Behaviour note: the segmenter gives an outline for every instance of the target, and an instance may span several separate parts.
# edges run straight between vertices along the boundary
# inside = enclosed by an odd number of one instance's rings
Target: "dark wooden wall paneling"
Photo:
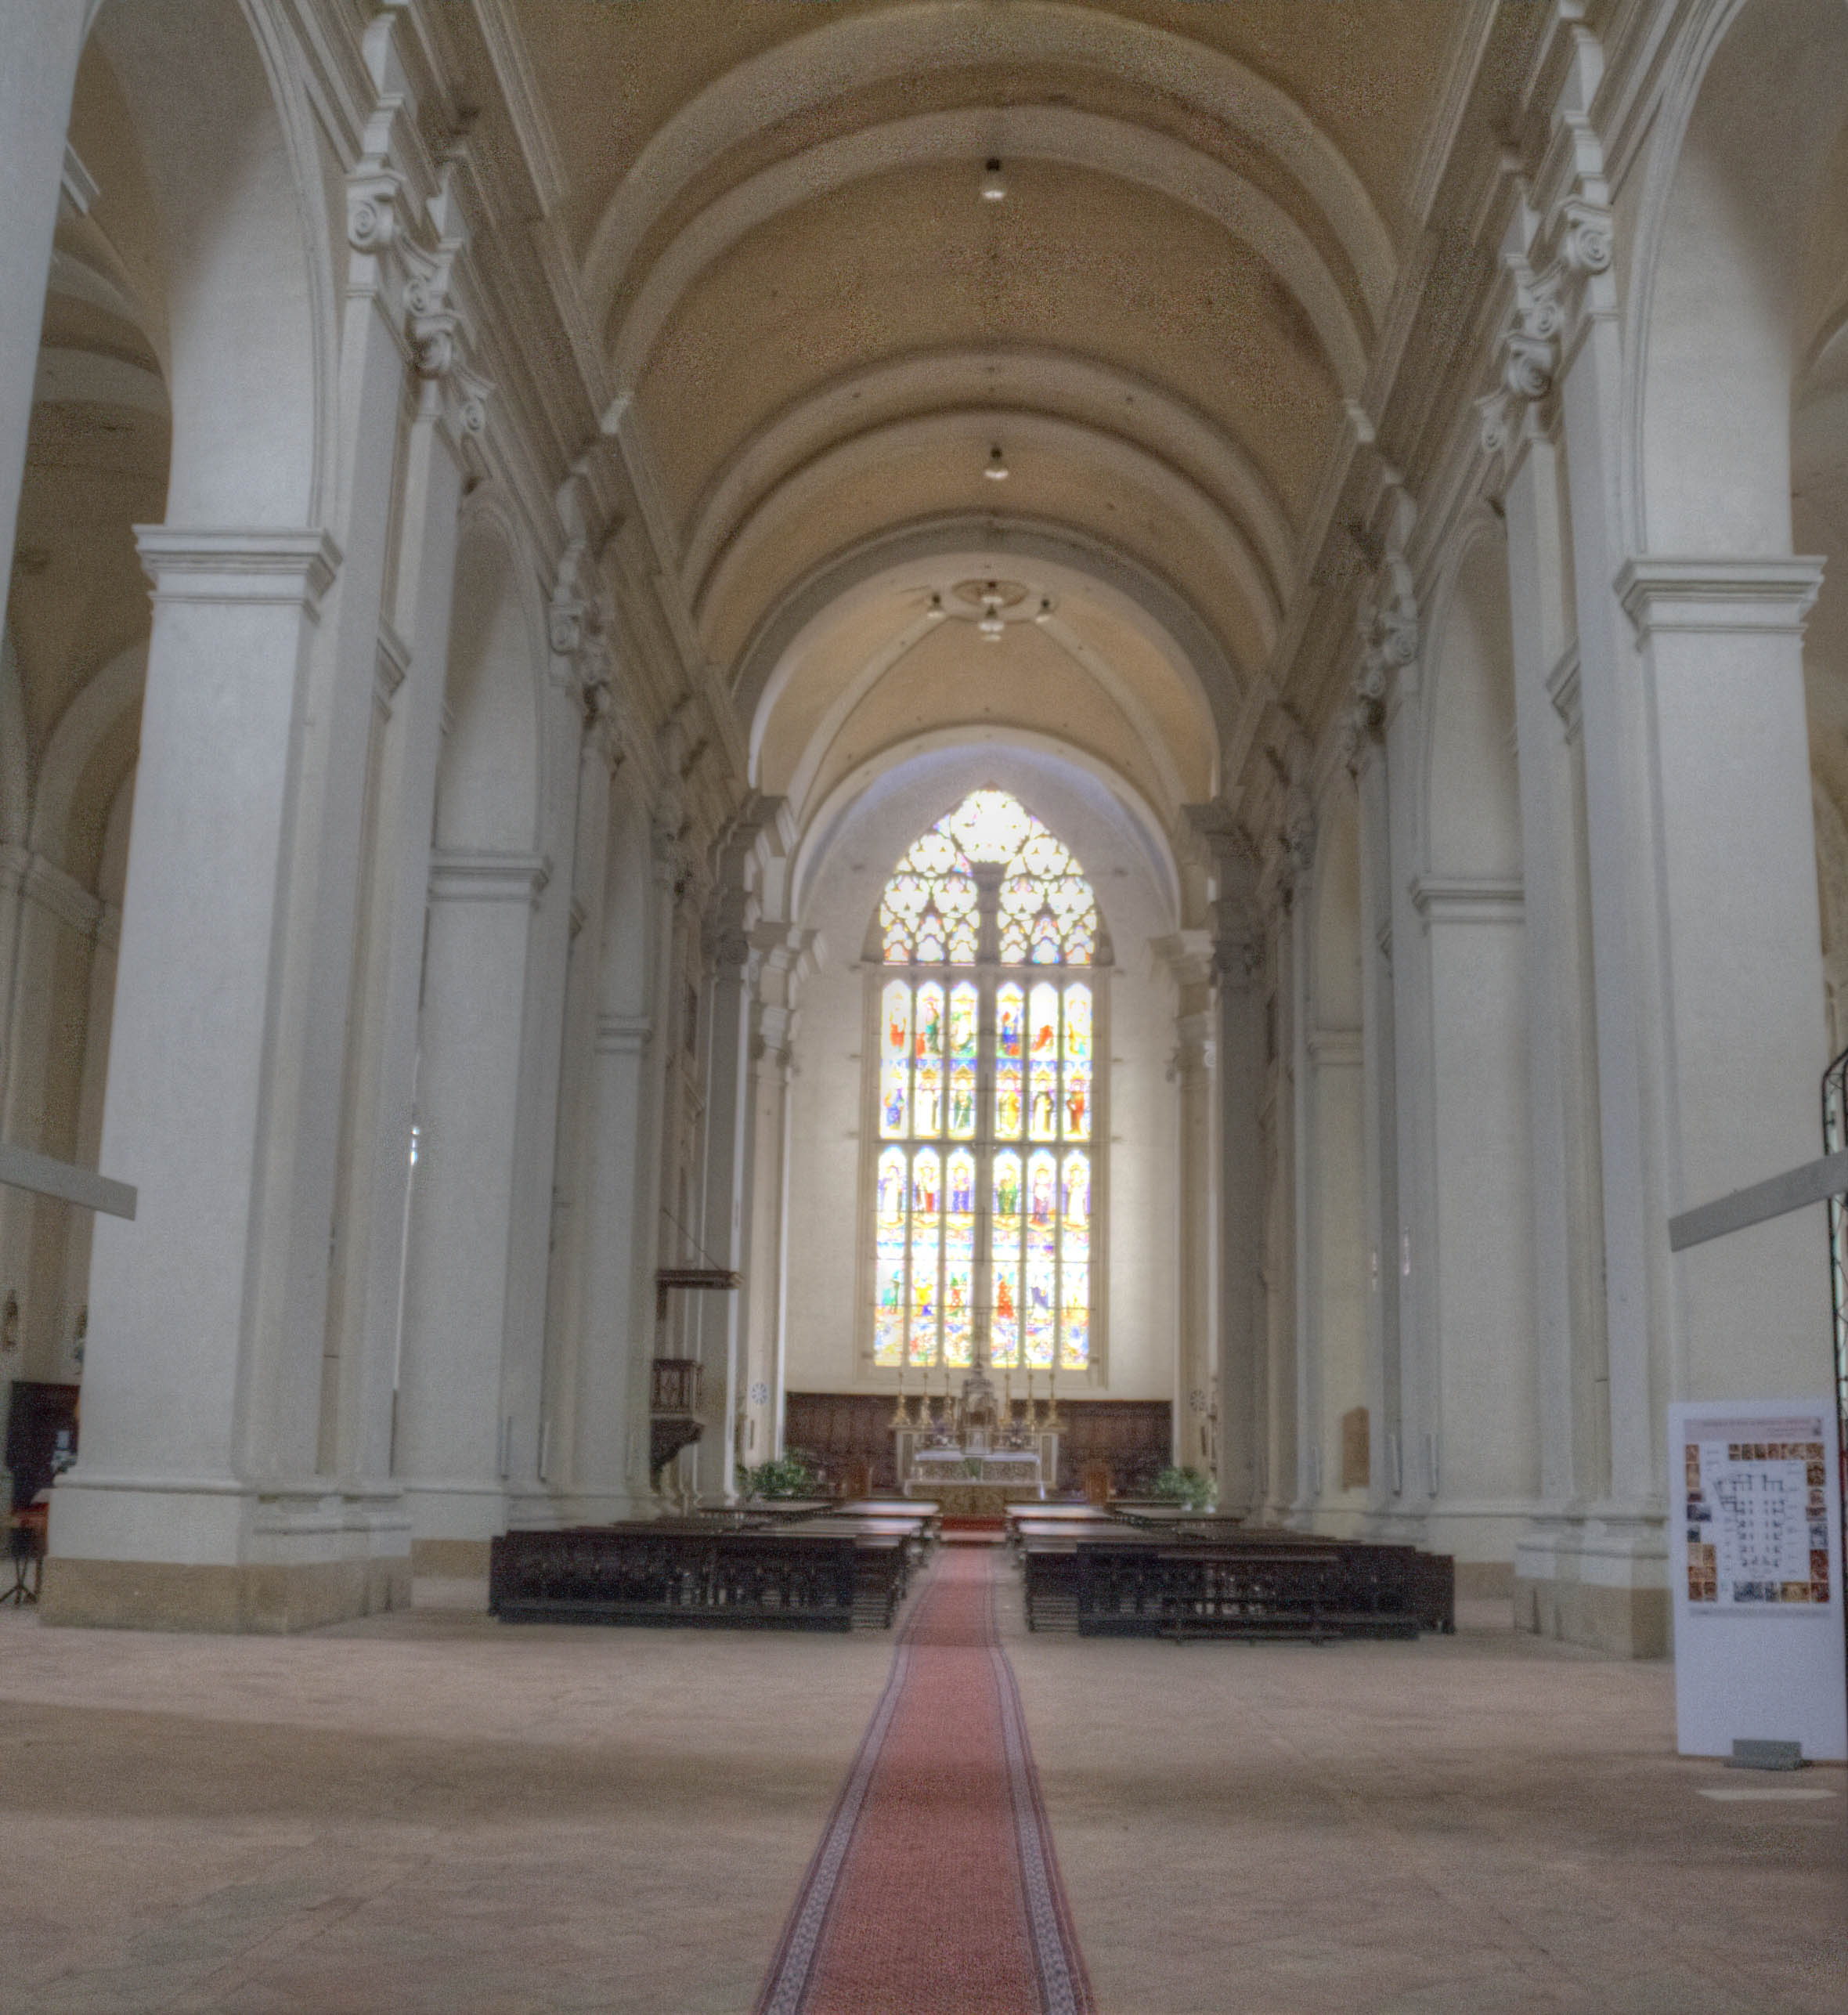
[[[1130,1493],[1146,1486],[1171,1459],[1171,1407],[1166,1400],[1061,1399],[1060,1489],[1077,1489],[1088,1463],[1101,1461],[1110,1467],[1113,1490]],[[785,1446],[812,1457],[829,1481],[839,1482],[855,1459],[868,1462],[874,1490],[892,1491],[897,1487],[890,1427],[893,1401],[882,1396],[791,1392],[785,1400]]]

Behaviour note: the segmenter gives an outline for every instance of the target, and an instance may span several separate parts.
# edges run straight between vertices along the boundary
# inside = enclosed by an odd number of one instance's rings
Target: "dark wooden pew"
[[[913,1543],[906,1532],[876,1529],[876,1523],[820,1518],[771,1530],[745,1529],[702,1518],[615,1526],[516,1532],[496,1538],[490,1550],[489,1612],[506,1622],[568,1621],[597,1623],[846,1630],[855,1627],[889,1627],[905,1591]]]
[[[1424,1630],[1454,1630],[1454,1567],[1451,1558],[1401,1545],[1338,1540],[1326,1536],[1258,1529],[1202,1530],[1197,1519],[1152,1525],[1026,1520],[1019,1526],[1029,1628],[1075,1628],[1082,1634],[1304,1638],[1414,1637]]]

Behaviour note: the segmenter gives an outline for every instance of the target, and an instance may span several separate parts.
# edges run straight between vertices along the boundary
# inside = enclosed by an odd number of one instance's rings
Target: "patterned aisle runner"
[[[994,1612],[1001,1548],[943,1547],[896,1649],[891,1674],[797,1899],[757,2006],[757,2015],[1088,2015],[1093,2005],[1055,1860],[1012,1670],[998,1640]]]

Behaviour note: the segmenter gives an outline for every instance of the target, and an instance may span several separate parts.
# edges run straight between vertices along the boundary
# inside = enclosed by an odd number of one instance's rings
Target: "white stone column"
[[[517,1206],[514,1144],[519,1119],[532,919],[550,869],[537,854],[437,850],[432,859],[419,1094],[420,1146],[415,1178],[399,1392],[396,1466],[412,1513],[415,1568],[434,1574],[485,1574],[488,1541],[504,1528],[512,1460],[504,1388]]]
[[[259,1319],[261,1277],[280,1261],[261,1177],[294,1113],[273,1082],[280,936],[288,923],[276,901],[294,803],[295,730],[319,613],[340,557],[323,532],[218,532],[145,529],[140,543],[155,589],[101,1165],[140,1190],[135,1220],[99,1219],[94,1239],[82,1457],[55,1494],[45,1600],[51,1619],[280,1627],[366,1606],[368,1562],[342,1558],[326,1529],[291,1523],[288,1493],[302,1492],[312,1463],[313,1417],[280,1417],[272,1403],[293,1337]]]
[[[742,1374],[747,1426],[744,1461],[754,1465],[781,1453],[785,1364],[789,1173],[795,1051],[800,988],[818,959],[816,933],[779,923],[761,925],[752,934],[759,962],[757,1036],[751,1063],[755,1115],[750,1221],[745,1247],[745,1360]]]
[[[1619,580],[1618,594],[1641,643],[1641,706],[1649,726],[1653,833],[1648,882],[1656,901],[1666,1007],[1659,1053],[1668,1209],[1683,1210],[1810,1159],[1817,1150],[1817,1085],[1827,1053],[1802,644],[1803,621],[1820,585],[1821,562],[1802,558],[1648,558],[1631,561]],[[1817,1219],[1790,1215],[1678,1256],[1662,1314],[1670,1390],[1685,1398],[1796,1397],[1821,1389],[1828,1374],[1829,1298]]]
[[[1512,257],[1518,301],[1503,346],[1503,389],[1483,403],[1485,450],[1503,458],[1522,836],[1527,1041],[1527,1122],[1532,1216],[1540,1511],[1515,1553],[1517,1620],[1536,1630],[1553,1621],[1533,1584],[1553,1579],[1558,1546],[1572,1544],[1586,1511],[1608,1490],[1608,1383],[1604,1318],[1595,1026],[1590,970],[1578,648],[1572,635],[1559,457],[1539,401],[1548,387],[1522,327],[1535,311],[1523,258]]]
[[[1399,1164],[1393,941],[1390,893],[1391,875],[1390,795],[1384,748],[1371,727],[1372,708],[1363,706],[1353,757],[1359,807],[1362,955],[1362,1067],[1366,1089],[1363,1127],[1367,1233],[1367,1401],[1370,1431],[1368,1508],[1376,1522],[1393,1515],[1399,1496],[1403,1460],[1400,1368],[1401,1305],[1398,1262]]]
[[[1316,1190],[1320,1150],[1316,1122],[1316,1063],[1313,1049],[1314,918],[1312,905],[1316,825],[1312,811],[1305,804],[1286,836],[1285,895],[1290,927],[1280,956],[1279,999],[1288,999],[1285,1031],[1289,1098],[1279,1100],[1279,1121],[1289,1138],[1291,1317],[1294,1346],[1290,1399],[1293,1486],[1287,1507],[1289,1523],[1309,1526],[1326,1485],[1330,1453],[1323,1421],[1322,1345],[1318,1322],[1319,1248]]]
[[[1220,1163],[1217,1290],[1220,1429],[1219,1503],[1225,1510],[1251,1511],[1259,1499],[1258,1461],[1265,1424],[1258,1410],[1264,1349],[1264,1295],[1261,1277],[1265,1183],[1259,1114],[1265,1068],[1261,981],[1262,941],[1256,905],[1254,867],[1242,834],[1209,811],[1197,822],[1214,862],[1217,893],[1215,905],[1215,1044]]]
[[[608,818],[591,1032],[583,1091],[585,1135],[581,1216],[585,1230],[576,1250],[579,1309],[567,1516],[594,1521],[646,1516],[655,1505],[648,1475],[650,1364],[653,1356],[655,1233],[660,1154],[658,1126],[659,1050],[651,1006],[659,958],[651,941],[658,921],[651,850],[638,839],[638,820]],[[642,922],[640,945],[619,926],[639,912]]]
[[[667,1166],[676,893],[680,867],[671,780],[640,840],[612,854],[608,894],[612,906],[619,898],[619,876],[641,919],[640,971],[613,991],[614,965],[606,964],[596,1035],[596,1085],[589,1212],[600,1233],[588,1244],[576,1459],[586,1489],[599,1489],[647,1510],[659,1502],[650,1462],[651,1363],[666,1342],[657,1322],[655,1272],[662,1259],[662,1186]]]
[[[1385,695],[1384,731],[1386,792],[1388,913],[1390,916],[1395,1215],[1379,1263],[1392,1274],[1397,1308],[1396,1391],[1393,1408],[1397,1447],[1392,1468],[1394,1534],[1417,1539],[1442,1476],[1432,1315],[1435,1139],[1430,965],[1422,925],[1413,897],[1413,865],[1418,858],[1417,806],[1424,719],[1415,658],[1400,666]]]
[[[0,553],[10,573],[17,528],[17,510],[32,410],[42,327],[73,92],[92,0],[5,0],[0,6],[0,176],[8,195],[0,214]],[[5,590],[0,588],[0,628],[4,628]]]
[[[1261,1269],[1265,1285],[1264,1522],[1271,1526],[1290,1523],[1312,1479],[1305,1467],[1299,1388],[1304,1341],[1301,1324],[1301,1283],[1298,1269],[1301,1074],[1297,1068],[1300,1031],[1301,922],[1294,899],[1298,861],[1287,849],[1269,891],[1266,932],[1272,954],[1271,995],[1266,1017],[1264,1110],[1269,1145]],[[1309,841],[1306,833],[1298,836],[1305,861]]]
[[[553,1523],[556,1511],[539,1477],[545,1443],[546,1312],[567,1000],[577,824],[576,791],[557,792],[541,811],[549,877],[538,893],[529,952],[518,1104],[513,1143],[514,1193],[504,1388],[511,1526]],[[541,755],[542,775],[582,782],[585,720],[582,688],[571,657],[554,650],[545,695],[545,748]]]
[[[1525,980],[1528,1002],[1526,1122],[1532,1215],[1541,1499],[1548,1513],[1563,1509],[1575,1493],[1572,1379],[1574,1342],[1568,1131],[1575,1099],[1570,1038],[1575,1011],[1578,959],[1571,796],[1564,726],[1550,685],[1568,643],[1557,451],[1537,424],[1532,406],[1524,401],[1507,423],[1511,462],[1504,489],[1522,843]]]
[[[1619,1648],[1662,1648],[1666,1634],[1661,1412],[1670,1394],[1666,1363],[1653,1363],[1652,1313],[1667,1313],[1666,1195],[1657,1144],[1667,1118],[1651,1096],[1662,1032],[1655,1018],[1664,1002],[1650,972],[1657,955],[1652,901],[1647,891],[1650,789],[1635,639],[1611,585],[1625,558],[1615,494],[1622,414],[1622,345],[1608,235],[1585,238],[1602,263],[1575,267],[1557,386],[1568,468],[1583,735],[1598,1082],[1605,1324],[1608,1342],[1611,1493],[1571,1571],[1597,1592],[1568,1606],[1555,1627]]]
[[[558,1101],[558,1125],[551,1196],[551,1233],[546,1313],[546,1356],[539,1481],[568,1497],[579,1482],[576,1449],[585,1345],[585,1275],[594,1244],[607,1235],[608,1227],[588,1221],[594,1133],[593,1106],[597,1075],[596,1042],[607,935],[605,923],[612,840],[611,786],[614,764],[620,760],[607,718],[608,685],[594,675],[588,684],[587,723],[579,753],[571,916]]]
[[[713,938],[703,1010],[706,1036],[705,1125],[701,1165],[703,1191],[699,1227],[700,1264],[742,1271],[748,1216],[755,1116],[751,1053],[756,1042],[756,957],[746,931],[727,919]],[[702,1293],[695,1313],[706,1427],[694,1457],[701,1496],[713,1498],[732,1493],[738,1421],[743,1403],[745,1291]]]
[[[1213,1226],[1216,1199],[1212,1150],[1215,1014],[1211,996],[1214,967],[1211,933],[1188,930],[1156,942],[1153,951],[1165,963],[1176,987],[1175,1049],[1168,1074],[1176,1093],[1178,1154],[1174,1177],[1178,1330],[1173,1394],[1173,1461],[1211,1475],[1216,1464],[1215,1399],[1218,1381]]]
[[[414,1124],[433,810],[440,755],[465,446],[474,436],[460,414],[451,385],[426,377],[406,451],[402,484],[400,551],[389,621],[408,666],[394,696],[379,781],[372,948],[376,973],[364,1049],[358,1062],[358,1108],[365,1120],[350,1190],[346,1334],[357,1343],[358,1365],[341,1385],[341,1460],[361,1479],[390,1475],[404,1292],[412,1129]]]

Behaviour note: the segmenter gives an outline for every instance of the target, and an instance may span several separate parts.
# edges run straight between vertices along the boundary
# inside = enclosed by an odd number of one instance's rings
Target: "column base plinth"
[[[81,1558],[55,1555],[45,1561],[38,1615],[45,1625],[248,1634],[281,1634],[307,1630],[411,1604],[411,1562],[407,1555],[312,1562],[214,1564]]]

